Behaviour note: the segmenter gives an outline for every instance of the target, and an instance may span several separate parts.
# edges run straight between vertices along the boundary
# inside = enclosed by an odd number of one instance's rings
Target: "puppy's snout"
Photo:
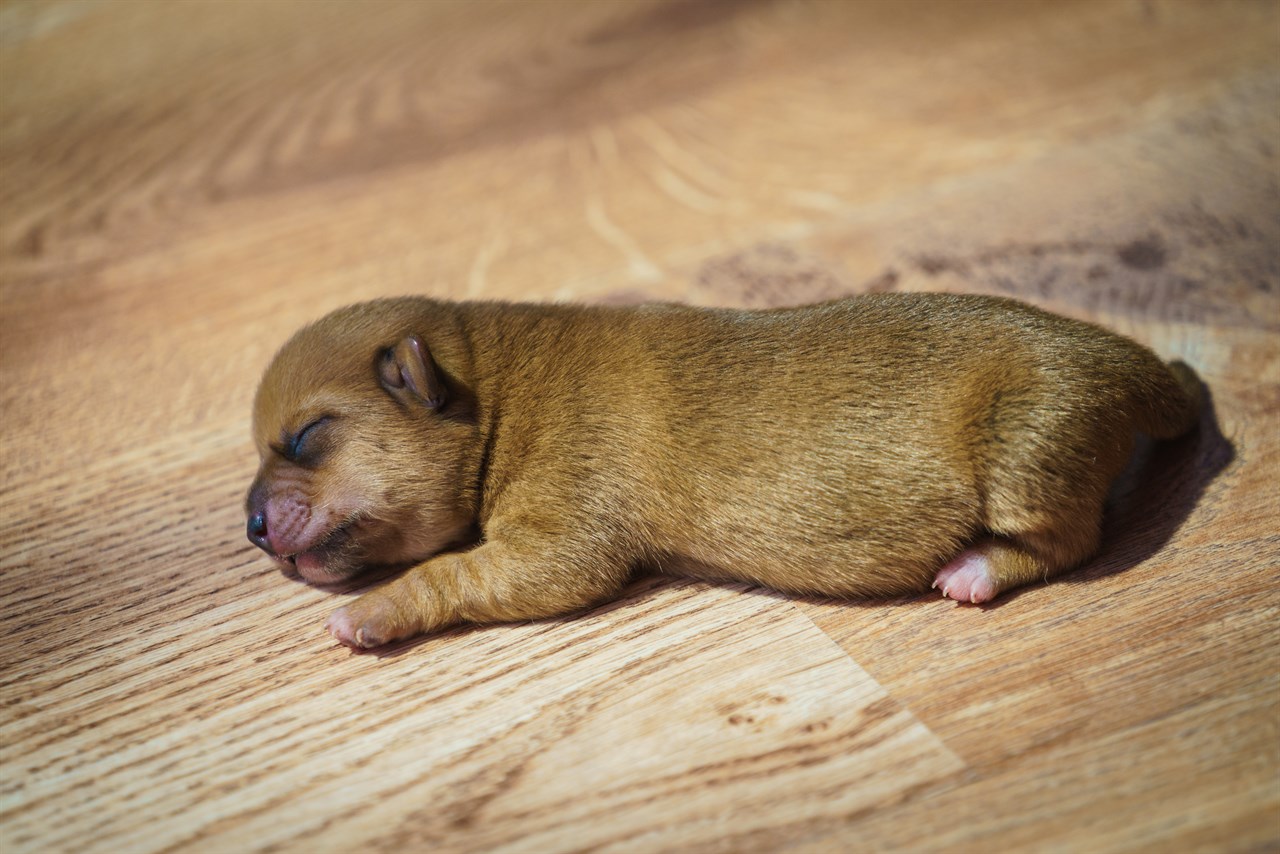
[[[269,539],[268,526],[265,511],[259,510],[250,514],[247,524],[247,535],[251,542],[271,554],[272,550]]]
[[[274,550],[271,543],[267,512],[268,508],[267,491],[261,472],[253,484],[246,499],[247,524],[246,529],[248,539],[254,544],[268,553],[274,555]]]

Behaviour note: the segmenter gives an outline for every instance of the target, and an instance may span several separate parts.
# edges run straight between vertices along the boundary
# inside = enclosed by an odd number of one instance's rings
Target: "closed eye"
[[[331,420],[331,416],[324,416],[314,420],[292,436],[285,439],[281,453],[288,461],[295,462],[306,452],[306,445],[308,438],[313,436],[316,428]]]

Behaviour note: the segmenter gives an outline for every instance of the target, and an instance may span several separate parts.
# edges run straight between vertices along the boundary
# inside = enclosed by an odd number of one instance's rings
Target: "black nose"
[[[268,536],[267,523],[264,511],[259,511],[250,515],[247,524],[247,533],[249,540],[259,547],[269,552],[271,551]]]

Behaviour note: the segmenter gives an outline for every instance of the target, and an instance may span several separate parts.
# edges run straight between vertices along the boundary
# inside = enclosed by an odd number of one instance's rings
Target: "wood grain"
[[[7,762],[22,766],[22,807],[6,817],[15,845],[103,851],[209,843],[235,849],[324,842],[333,828],[389,849],[457,844],[471,850],[682,844],[717,838],[728,830],[767,826],[773,816],[820,817],[873,808],[955,772],[963,765],[813,625],[774,598],[673,582],[640,586],[627,598],[571,621],[458,632],[381,656],[349,656],[336,674],[329,644],[296,617],[312,591],[279,592],[278,579],[259,572],[223,600],[254,609],[289,633],[266,643],[309,646],[306,665],[282,673],[272,649],[246,649],[244,633],[188,633],[117,641],[118,658],[62,678],[33,677],[29,688],[73,715],[27,715],[14,723]],[[82,822],[63,824],[57,818],[67,808],[82,812]],[[193,658],[202,662],[200,679],[181,679]],[[816,774],[827,782],[820,791],[808,783]],[[144,804],[145,822],[129,807]]]
[[[0,845],[11,851],[372,850],[1255,850],[1280,846],[1280,491],[1280,6],[1273,2],[660,2],[186,2],[40,0],[0,4],[0,623],[9,643],[0,674]],[[1195,437],[1142,451],[1115,491],[1103,554],[1066,578],[976,609],[929,598],[857,604],[794,600],[740,587],[639,580],[622,600],[573,619],[451,632],[375,656],[346,654],[319,627],[343,596],[288,582],[244,541],[241,501],[254,467],[247,415],[256,378],[276,347],[301,323],[355,299],[387,294],[768,306],[884,289],[999,292],[1111,326],[1197,367],[1215,404]]]

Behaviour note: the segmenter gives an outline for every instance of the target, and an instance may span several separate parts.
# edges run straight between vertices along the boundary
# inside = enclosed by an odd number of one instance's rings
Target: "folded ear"
[[[416,402],[434,410],[442,409],[447,400],[447,390],[426,346],[417,335],[408,335],[393,347],[383,351],[379,357],[377,366],[380,382],[393,397],[405,404]]]

